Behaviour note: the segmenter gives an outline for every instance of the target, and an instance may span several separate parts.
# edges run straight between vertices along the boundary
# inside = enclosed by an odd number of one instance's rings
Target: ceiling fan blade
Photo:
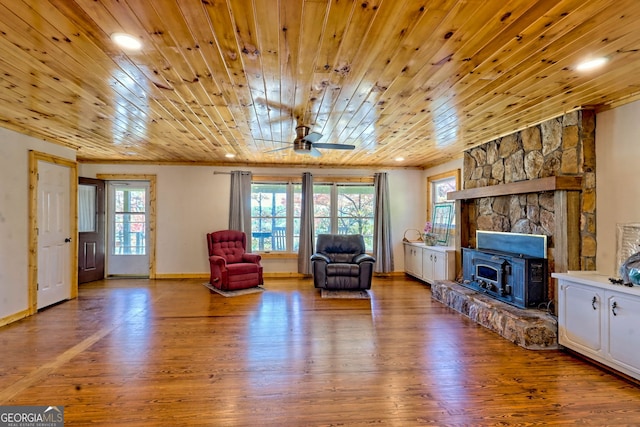
[[[308,142],[314,143],[319,140],[322,136],[323,135],[317,132],[312,132],[302,138],[303,139]]]
[[[256,102],[266,106],[266,107],[276,109],[281,111],[285,111],[287,114],[291,114],[292,110],[290,106],[280,103],[273,101],[271,101],[261,97],[259,97],[255,99]]]
[[[282,115],[284,116],[271,118],[268,122],[270,124],[276,124],[287,121],[288,120],[292,120],[292,117],[288,115]]]
[[[279,151],[291,149],[291,147],[284,147],[282,148],[274,149],[262,152],[265,153],[269,153]]]
[[[315,148],[316,147],[311,147],[310,154],[313,157],[318,157],[322,156],[322,153]]]
[[[351,150],[356,149],[354,145],[343,144],[323,143],[316,143],[312,145],[316,148],[333,149]]]
[[[273,143],[286,144],[292,144],[292,142],[290,141],[284,141],[268,139],[254,138],[255,141],[261,141]]]

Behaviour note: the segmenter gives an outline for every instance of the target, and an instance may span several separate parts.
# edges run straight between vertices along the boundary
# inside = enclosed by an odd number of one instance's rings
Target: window
[[[460,174],[460,169],[453,171],[428,177],[427,182],[427,220],[431,221],[433,217],[434,207],[436,203],[448,202],[447,195],[448,192],[459,190]],[[451,228],[455,230],[455,214],[451,223]]]
[[[332,186],[329,184],[314,184],[314,203],[313,201],[314,209],[314,241],[318,234],[330,234],[332,231],[332,218],[333,214],[332,207],[335,203],[332,203]]]
[[[78,232],[92,232],[96,231],[96,197],[97,189],[95,185],[78,184]]]
[[[297,250],[299,234],[300,201],[301,197],[301,184],[295,184],[284,182],[254,183],[252,184],[251,201],[251,229],[252,249],[260,251],[290,251]],[[297,212],[298,221],[293,222],[293,211]]]
[[[374,215],[375,212],[374,201],[375,196],[373,185],[348,185],[337,185],[337,230],[338,234],[359,234],[363,235],[365,242],[365,246],[368,251],[373,251],[373,245]]]
[[[372,184],[327,183],[325,184],[314,184],[314,224],[315,238],[319,234],[363,234],[367,250],[373,251],[374,210],[374,188]]]
[[[113,255],[146,255],[145,233],[146,229],[146,189],[126,188],[115,188],[114,205],[115,209],[114,216],[114,240]]]
[[[260,182],[256,179],[252,184],[251,210],[252,222],[252,250],[272,252],[297,252],[299,245],[301,206],[301,182]],[[368,251],[373,251],[374,207],[374,183],[324,182],[314,182],[314,224],[315,236],[324,233],[349,234],[362,234]]]

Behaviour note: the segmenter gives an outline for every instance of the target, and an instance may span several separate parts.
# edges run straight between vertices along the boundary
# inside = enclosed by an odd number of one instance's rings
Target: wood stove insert
[[[536,308],[547,302],[548,266],[546,256],[546,236],[511,233],[478,231],[476,235],[477,249],[462,248],[463,280],[463,285],[467,287],[486,294],[494,298],[521,308]]]

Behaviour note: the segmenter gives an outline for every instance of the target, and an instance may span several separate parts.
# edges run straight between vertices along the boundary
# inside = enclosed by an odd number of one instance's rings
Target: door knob
[[[71,242],[71,238],[69,237],[67,238],[65,238],[65,243],[67,243]]]

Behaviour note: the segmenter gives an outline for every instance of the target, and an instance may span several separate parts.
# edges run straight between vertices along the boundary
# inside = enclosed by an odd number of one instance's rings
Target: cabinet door
[[[410,274],[420,278],[422,277],[423,268],[422,265],[422,249],[418,247],[411,245],[407,244],[405,247],[405,271]]]
[[[434,276],[434,260],[435,252],[431,250],[427,249],[423,249],[422,261],[423,271],[423,277],[427,282],[432,283]]]
[[[608,332],[607,349],[611,360],[640,375],[640,300],[637,296],[607,291],[608,317]]]
[[[602,349],[602,337],[603,313],[606,309],[603,290],[567,281],[560,281],[559,302],[559,343],[568,347],[578,350],[583,350],[587,353],[599,353]]]
[[[405,244],[404,247],[405,273],[414,274],[413,261],[413,253],[412,255],[413,248],[411,245]]]
[[[433,257],[434,255],[433,264],[433,280],[449,280],[447,272],[448,268],[448,263],[447,258],[448,256],[446,252],[435,252],[434,250]]]
[[[424,274],[422,261],[423,253],[423,249],[419,247],[414,246],[413,249],[414,249],[413,258],[413,262],[415,274],[418,277],[422,278]]]

